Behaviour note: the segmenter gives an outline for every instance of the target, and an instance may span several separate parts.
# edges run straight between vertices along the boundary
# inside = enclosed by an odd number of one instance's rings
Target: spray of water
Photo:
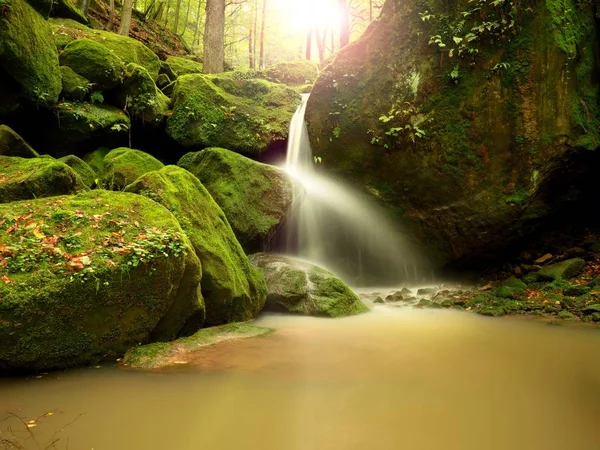
[[[285,246],[287,252],[326,267],[354,286],[381,285],[395,285],[404,281],[420,281],[415,257],[402,235],[389,221],[381,209],[360,192],[356,191],[316,169],[313,157],[304,116],[309,95],[303,95],[302,102],[291,121],[285,170],[304,187],[304,194],[296,202],[287,225]]]

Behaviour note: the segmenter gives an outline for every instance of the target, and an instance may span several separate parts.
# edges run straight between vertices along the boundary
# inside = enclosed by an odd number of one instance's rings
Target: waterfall
[[[327,268],[353,286],[384,285],[392,286],[404,281],[419,281],[415,257],[403,236],[387,218],[384,211],[362,192],[357,191],[319,170],[319,164],[315,164],[304,117],[309,95],[304,93],[301,103],[291,121],[285,169],[304,189],[302,196],[296,200],[285,230],[285,252],[289,253]]]

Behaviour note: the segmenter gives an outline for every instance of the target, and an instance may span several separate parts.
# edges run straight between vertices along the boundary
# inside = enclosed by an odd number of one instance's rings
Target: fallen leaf
[[[12,280],[5,275],[3,276],[1,277],[3,278],[0,278],[5,284],[9,284],[13,282],[13,280]]]
[[[45,238],[45,234],[42,231],[40,226],[39,226],[34,229],[33,233],[36,238],[41,239]]]

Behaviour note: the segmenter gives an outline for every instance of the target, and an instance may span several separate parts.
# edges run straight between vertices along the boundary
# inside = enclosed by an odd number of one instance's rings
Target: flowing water
[[[323,266],[331,270],[351,285],[358,286],[377,284],[394,285],[405,280],[422,281],[424,275],[429,276],[431,271],[422,272],[423,262],[418,260],[400,231],[396,229],[382,211],[362,193],[318,170],[320,165],[314,163],[304,115],[309,95],[305,94],[291,122],[285,168],[304,188],[303,196],[297,202],[288,221],[286,252]]]
[[[43,449],[56,438],[55,448],[75,450],[195,450],[203,448],[230,450],[242,448],[250,450],[398,450],[596,450],[600,449],[600,333],[596,330],[561,327],[512,319],[492,319],[459,312],[398,309],[382,306],[365,315],[338,320],[265,315],[256,322],[279,330],[262,338],[226,342],[201,350],[188,365],[153,373],[127,371],[111,367],[51,373],[40,378],[0,379],[0,421],[0,439],[16,436],[24,449]],[[26,421],[38,418],[29,435],[17,418],[6,413],[15,413]]]

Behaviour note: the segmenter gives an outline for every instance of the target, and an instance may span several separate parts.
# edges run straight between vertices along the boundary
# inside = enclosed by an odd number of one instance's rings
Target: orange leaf
[[[45,234],[42,231],[40,226],[39,226],[34,229],[33,233],[36,238],[41,239],[45,238]]]
[[[12,280],[5,275],[1,279],[5,284],[9,284],[13,282]]]

